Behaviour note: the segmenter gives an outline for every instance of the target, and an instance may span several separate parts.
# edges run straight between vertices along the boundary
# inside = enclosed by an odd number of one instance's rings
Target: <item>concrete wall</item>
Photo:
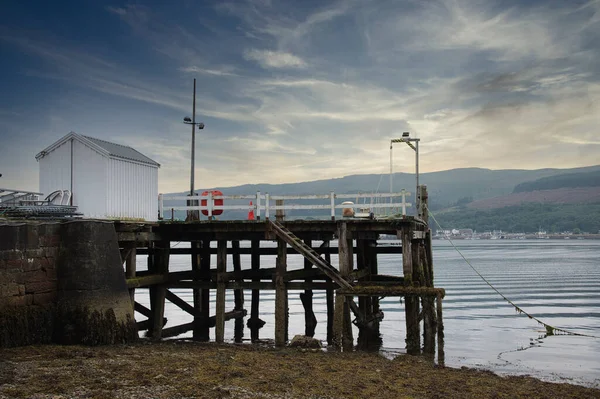
[[[0,225],[0,347],[7,347],[41,343],[86,344],[92,345],[128,342],[137,338],[133,309],[125,281],[116,234],[112,223],[80,220],[56,223],[23,222]]]

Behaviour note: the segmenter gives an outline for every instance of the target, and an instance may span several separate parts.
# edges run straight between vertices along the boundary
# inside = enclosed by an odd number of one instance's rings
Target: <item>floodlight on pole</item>
[[[390,194],[393,193],[393,174],[392,149],[394,143],[405,143],[415,151],[416,167],[416,191],[417,209],[419,209],[420,203],[419,204],[420,199],[418,195],[419,185],[419,146],[420,138],[410,138],[410,132],[403,132],[401,138],[397,139],[392,139],[390,143]]]
[[[192,125],[192,137],[191,160],[191,165],[190,188],[190,196],[194,196],[195,167],[195,131],[196,125],[200,129],[204,129],[204,123],[195,121],[196,101],[196,79],[194,79],[193,88],[193,106],[192,119],[188,116],[184,117],[183,122],[185,124]],[[196,201],[192,201],[192,203],[188,203],[188,205],[195,205],[194,202]],[[187,216],[191,218],[191,214],[189,211]]]

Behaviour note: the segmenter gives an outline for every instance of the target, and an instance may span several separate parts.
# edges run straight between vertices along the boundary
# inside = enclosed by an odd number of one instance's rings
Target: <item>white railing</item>
[[[402,210],[402,215],[406,215],[406,208],[413,205],[406,202],[406,197],[412,194],[404,189],[399,192],[370,194],[366,193],[350,194],[336,194],[332,191],[328,194],[304,195],[271,195],[267,193],[263,194],[259,191],[254,195],[221,195],[215,196],[210,192],[205,196],[167,196],[159,193],[159,218],[163,220],[165,209],[172,212],[177,210],[192,211],[206,211],[210,219],[216,210],[238,210],[253,211],[258,221],[263,214],[268,220],[272,211],[329,209],[331,218],[335,219],[335,210],[347,208],[361,209],[368,208],[372,213],[374,209]],[[199,205],[175,206],[164,206],[164,200],[176,200],[195,201]],[[302,204],[285,202],[292,200],[328,200],[326,204]],[[337,204],[336,200],[358,200],[360,199],[370,199],[372,203]],[[253,201],[253,204],[241,204],[227,205],[227,200],[244,200]],[[215,200],[223,200],[224,205],[215,205]],[[274,205],[270,202],[283,200],[283,205],[278,204]],[[401,199],[401,202],[393,202],[394,198]]]

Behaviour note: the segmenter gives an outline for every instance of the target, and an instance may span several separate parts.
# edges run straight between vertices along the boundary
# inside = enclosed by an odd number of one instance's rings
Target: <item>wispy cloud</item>
[[[192,73],[196,73],[208,75],[219,76],[239,76],[234,73],[224,69],[210,69],[202,68],[195,66],[185,67],[179,69],[183,72]]]
[[[292,54],[284,52],[265,50],[251,49],[244,52],[244,58],[258,62],[263,68],[303,68],[307,66],[306,62],[300,58]]]
[[[567,3],[529,3],[459,0],[405,1],[344,1],[302,6],[293,2],[247,1],[159,6],[130,5],[104,8],[104,14],[128,32],[111,43],[127,41],[134,54],[111,52],[107,45],[65,40],[23,29],[0,30],[0,40],[41,62],[21,68],[20,75],[45,79],[64,91],[96,93],[89,97],[98,102],[97,114],[103,114],[101,95],[110,95],[126,114],[142,108],[139,118],[154,122],[141,147],[161,162],[165,186],[185,185],[189,154],[189,133],[179,122],[172,124],[161,119],[179,121],[191,111],[191,78],[197,78],[197,119],[205,121],[207,128],[199,133],[202,152],[197,164],[205,186],[253,182],[280,182],[332,177],[353,173],[380,173],[389,169],[387,150],[390,138],[406,130],[422,138],[423,171],[470,166],[499,168],[573,166],[598,163],[597,132],[600,99],[599,2],[594,0],[578,6]],[[118,134],[133,143],[140,132],[134,120],[119,127]],[[55,125],[63,127],[71,121],[62,113],[73,104],[46,111],[63,119]],[[398,155],[397,166],[412,171],[412,157]],[[7,119],[0,113],[0,124]]]

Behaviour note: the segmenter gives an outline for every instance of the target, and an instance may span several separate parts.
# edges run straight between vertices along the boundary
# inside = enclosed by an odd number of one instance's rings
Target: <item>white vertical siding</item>
[[[107,200],[107,216],[117,218],[130,218],[143,219],[149,221],[153,221],[157,220],[158,205],[157,201],[158,193],[158,168],[147,165],[114,158],[108,160],[107,188],[108,195]]]
[[[57,190],[71,189],[71,142],[68,141],[39,159],[39,192],[43,193],[44,197]]]
[[[40,191],[46,195],[56,190],[70,189],[73,193],[73,204],[78,206],[78,211],[86,217],[93,218],[128,218],[143,219],[149,221],[156,221],[158,210],[158,167],[110,157],[91,148],[75,138],[72,145],[70,140],[50,151],[43,157],[39,159],[40,177]],[[73,148],[73,186],[71,190],[71,148]]]
[[[106,203],[107,194],[105,190],[107,157],[76,140],[74,142],[74,164],[73,204],[78,206],[78,211],[84,214],[85,217],[96,218],[106,218],[107,214]]]

